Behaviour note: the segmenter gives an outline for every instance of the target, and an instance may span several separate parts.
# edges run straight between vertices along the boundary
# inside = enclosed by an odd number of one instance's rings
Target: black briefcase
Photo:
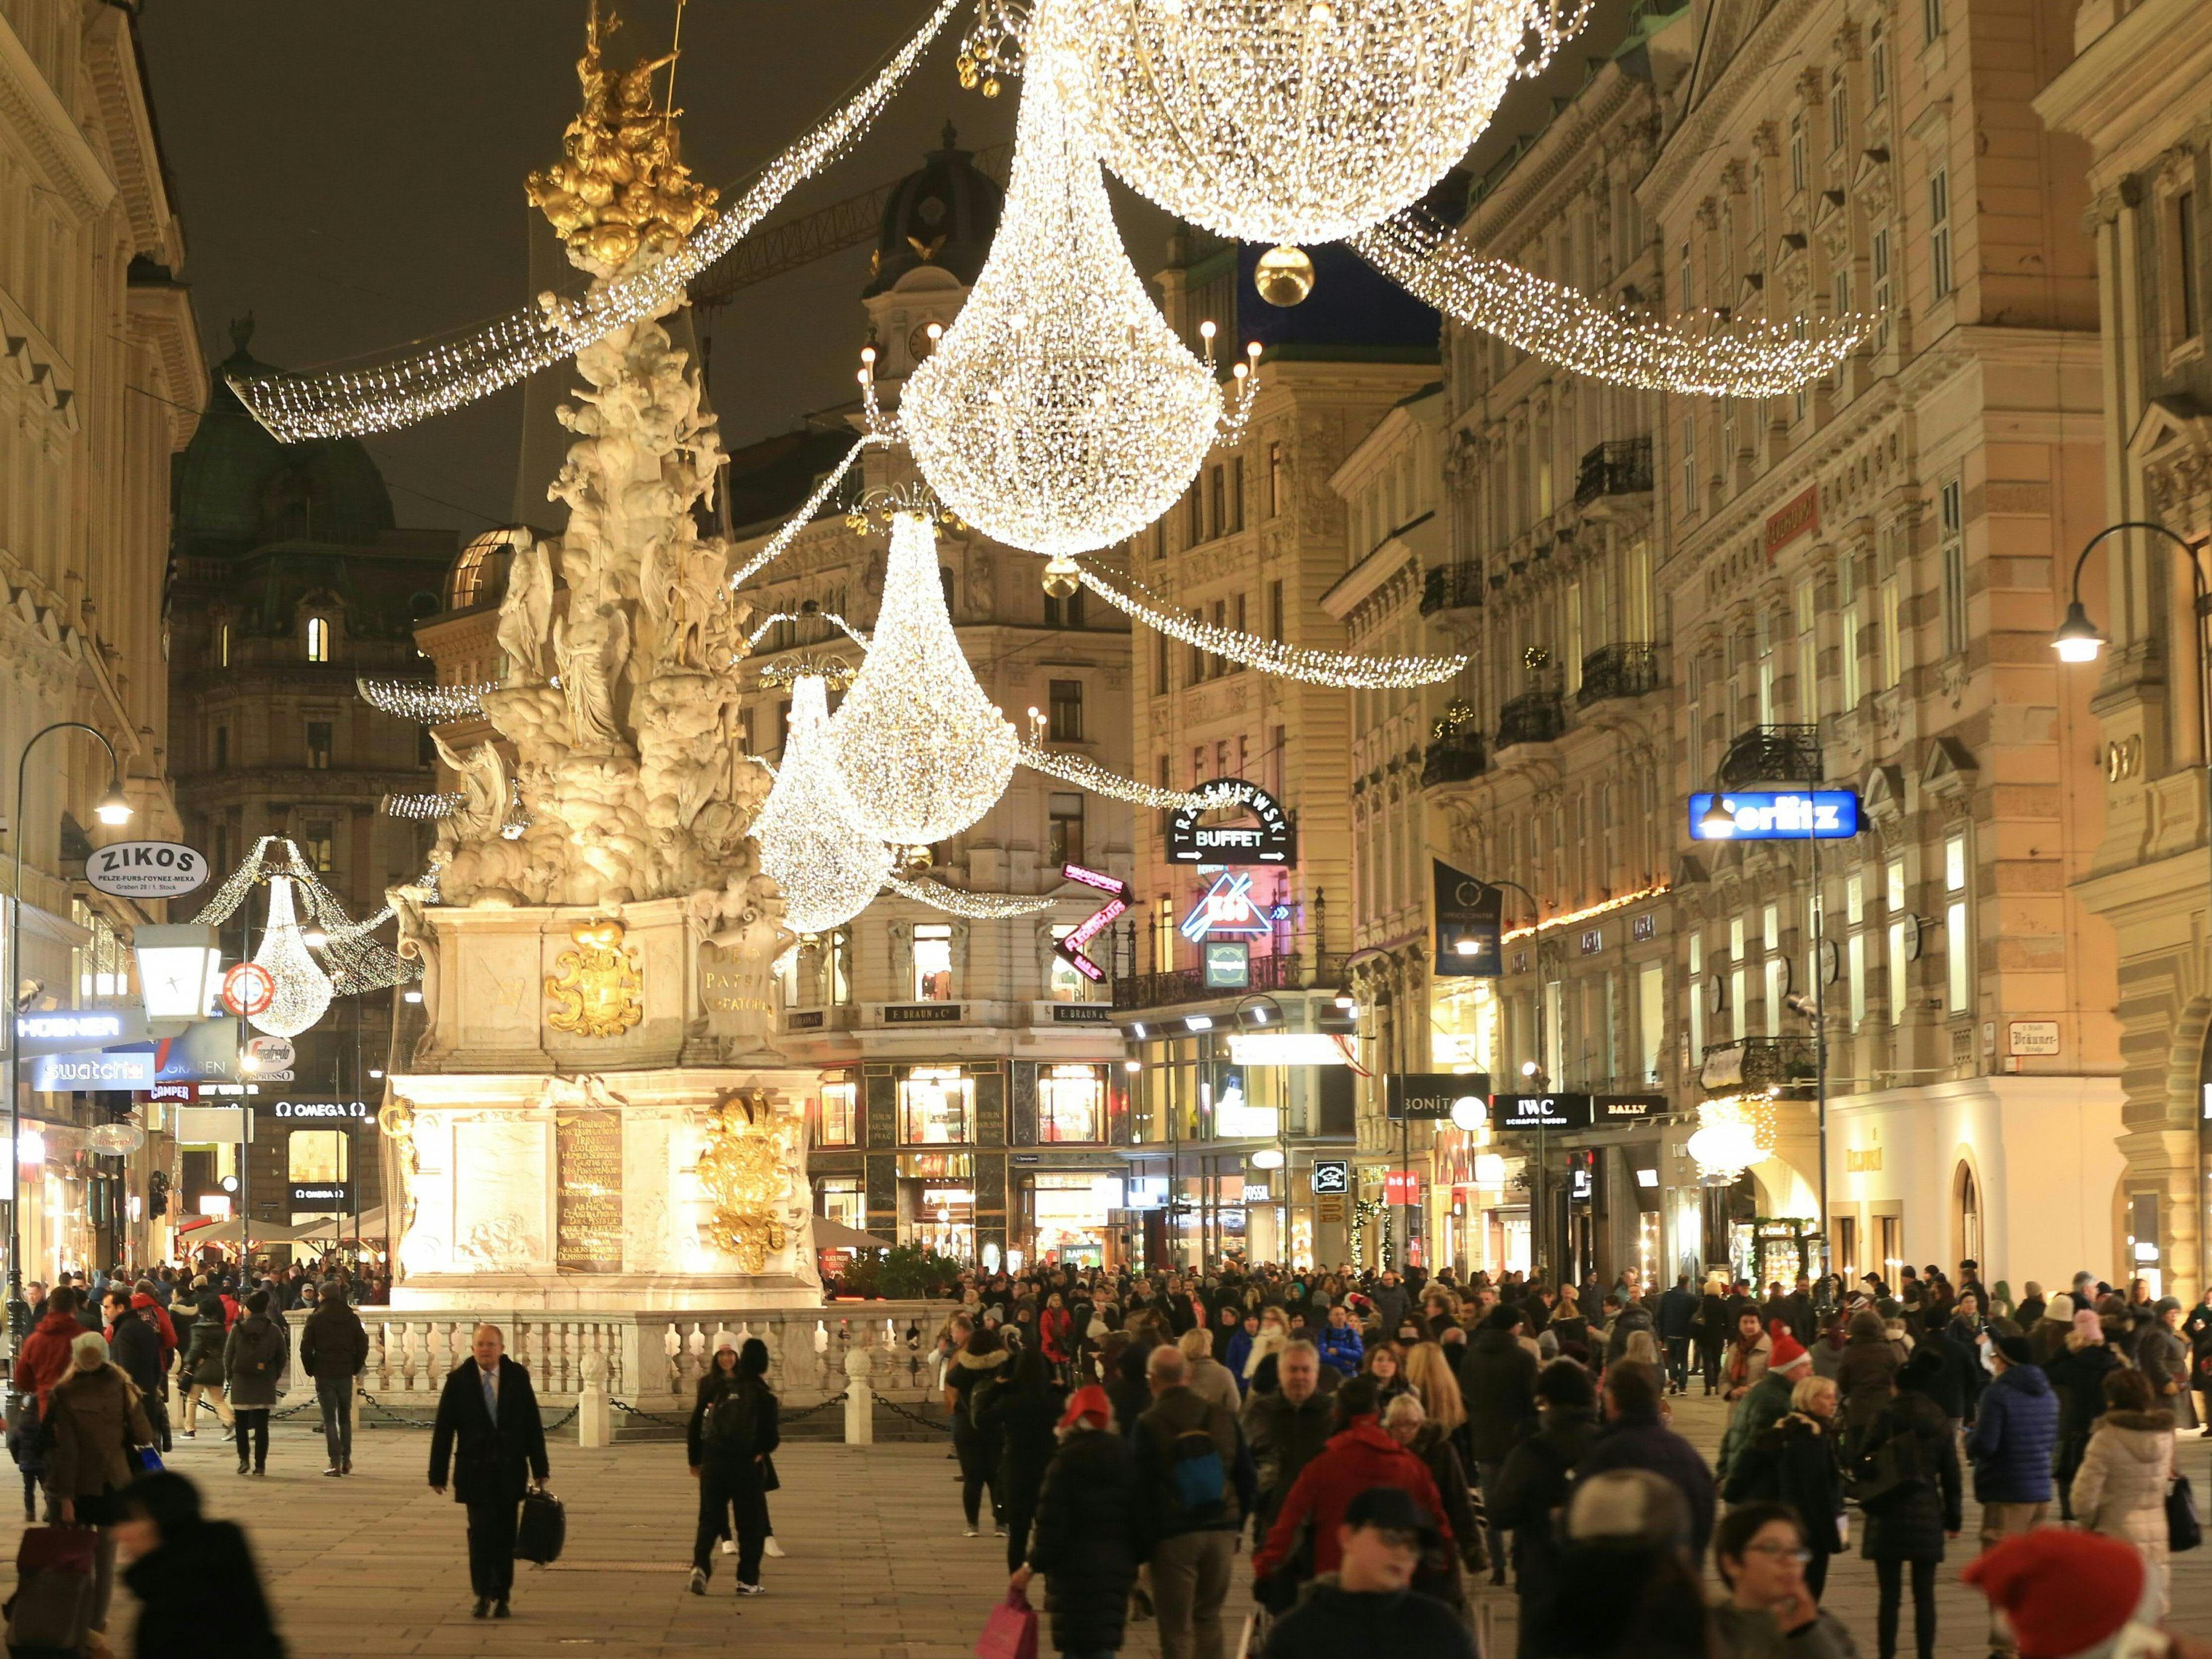
[[[565,1509],[561,1500],[549,1492],[533,1491],[524,1495],[514,1548],[514,1559],[544,1565],[558,1559],[565,1543]]]

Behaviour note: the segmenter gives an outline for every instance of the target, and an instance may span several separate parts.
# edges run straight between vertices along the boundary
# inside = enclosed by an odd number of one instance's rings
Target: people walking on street
[[[1957,1537],[1962,1527],[1962,1482],[1956,1435],[1932,1389],[1940,1381],[1941,1358],[1930,1351],[1916,1354],[1898,1374],[1895,1393],[1868,1429],[1855,1469],[1863,1516],[1861,1556],[1875,1564],[1877,1588],[1877,1649],[1879,1659],[1895,1659],[1905,1582],[1910,1571],[1917,1659],[1933,1659],[1937,1627],[1936,1569],[1945,1559],[1947,1540]]]
[[[188,1300],[176,1305],[190,1307],[193,1319],[185,1337],[187,1346],[178,1370],[182,1395],[182,1433],[185,1438],[195,1438],[198,1403],[204,1398],[227,1435],[234,1429],[234,1418],[224,1396],[224,1350],[229,1325],[222,1297],[203,1275],[194,1278]]]
[[[1409,1494],[1398,1488],[1383,1485],[1359,1493],[1346,1508],[1339,1533],[1335,1575],[1317,1581],[1298,1605],[1270,1629],[1264,1659],[1367,1659],[1367,1656],[1422,1656],[1422,1659],[1476,1659],[1476,1650],[1465,1622],[1444,1604],[1411,1588],[1425,1555],[1437,1547],[1439,1535]]]
[[[1225,1365],[1214,1357],[1214,1338],[1207,1328],[1195,1327],[1178,1338],[1176,1345],[1187,1361],[1188,1386],[1201,1396],[1235,1413],[1241,1409],[1244,1397],[1237,1380]]]
[[[1325,1322],[1314,1338],[1323,1363],[1336,1370],[1341,1376],[1347,1378],[1358,1375],[1365,1349],[1360,1329],[1351,1322],[1349,1310],[1340,1301],[1330,1307]]]
[[[1462,1567],[1471,1575],[1487,1567],[1486,1539],[1474,1512],[1470,1479],[1447,1430],[1428,1420],[1420,1396],[1409,1392],[1388,1401],[1382,1413],[1382,1425],[1389,1435],[1420,1459],[1437,1486]]]
[[[1187,1360],[1178,1347],[1163,1345],[1148,1355],[1147,1378],[1154,1402],[1138,1419],[1131,1442],[1162,1659],[1225,1659],[1221,1617],[1238,1534],[1258,1496],[1255,1470],[1233,1411],[1200,1396],[1187,1385]]]
[[[1029,1350],[1013,1359],[1009,1382],[994,1389],[984,1410],[982,1428],[999,1441],[1000,1450],[996,1493],[1005,1510],[1009,1572],[1018,1570],[1026,1556],[1028,1537],[1044,1474],[1057,1446],[1056,1432],[1066,1395],[1054,1379],[1052,1367],[1042,1353]],[[1233,1382],[1216,1365],[1233,1399],[1237,1398]],[[1204,1340],[1204,1331],[1194,1331],[1185,1336]]]
[[[1524,1649],[1555,1659],[1711,1659],[1707,1607],[1687,1547],[1691,1515],[1682,1493],[1662,1476],[1644,1469],[1623,1468],[1597,1473],[1577,1481],[1558,1524],[1562,1543],[1554,1593],[1536,1608],[1536,1631]]]
[[[1845,1512],[1836,1383],[1809,1374],[1809,1359],[1799,1350],[1800,1375],[1790,1389],[1790,1410],[1741,1449],[1723,1492],[1731,1505],[1761,1499],[1789,1504],[1800,1519],[1807,1559],[1802,1576],[1814,1601],[1820,1601],[1825,1590],[1830,1560],[1844,1548],[1839,1524]]]
[[[1255,1467],[1258,1492],[1255,1529],[1255,1544],[1264,1539],[1281,1504],[1307,1464],[1323,1449],[1332,1431],[1331,1395],[1321,1385],[1335,1378],[1334,1370],[1322,1367],[1313,1345],[1302,1341],[1287,1346],[1279,1356],[1278,1389],[1270,1392],[1254,1391],[1246,1402],[1240,1421]]]
[[[233,1522],[205,1518],[197,1486],[180,1473],[163,1471],[141,1476],[122,1493],[123,1516],[114,1531],[126,1564],[120,1577],[142,1605],[131,1649],[135,1659],[286,1659],[257,1566],[244,1531]]]
[[[2122,1369],[2108,1372],[2102,1385],[2107,1408],[2091,1433],[2071,1488],[2073,1516],[2082,1528],[2130,1542],[2142,1556],[2158,1598],[2158,1611],[2162,1618],[2170,1605],[2169,1531],[2166,1505],[2169,1484],[2176,1474],[2178,1438],[2173,1413],[2155,1401],[2152,1382],[2142,1371]]]
[[[134,1384],[121,1369],[109,1361],[106,1340],[96,1333],[80,1331],[71,1345],[71,1369],[50,1389],[42,1422],[51,1443],[44,1479],[58,1525],[98,1528],[89,1629],[98,1633],[106,1629],[116,1559],[114,1526],[125,1517],[120,1496],[138,1475],[134,1449],[151,1444],[154,1434]]]
[[[2154,1305],[2152,1323],[2137,1335],[2136,1364],[2150,1383],[2157,1407],[2172,1413],[2177,1430],[2193,1430],[2200,1426],[2191,1393],[2195,1367],[2191,1342],[2182,1328],[2183,1308],[2179,1299],[2167,1296]]]
[[[693,1595],[705,1595],[717,1540],[733,1526],[738,1547],[737,1595],[761,1595],[760,1565],[769,1533],[765,1487],[767,1461],[780,1444],[779,1401],[764,1382],[769,1358],[764,1341],[749,1337],[740,1350],[724,1343],[716,1349],[710,1369],[701,1380],[687,1429],[687,1459],[699,1489],[699,1502],[689,1589]]]
[[[240,1474],[265,1475],[270,1442],[269,1413],[276,1403],[285,1355],[284,1337],[268,1314],[269,1291],[255,1290],[246,1299],[247,1314],[230,1331],[223,1357],[226,1392],[232,1409]]]
[[[1682,1273],[1670,1288],[1661,1295],[1655,1320],[1656,1330],[1663,1347],[1669,1389],[1674,1394],[1686,1394],[1691,1351],[1700,1302],[1692,1287],[1691,1275]]]
[[[1559,1586],[1561,1546],[1556,1522],[1566,1504],[1575,1472],[1595,1443],[1598,1429],[1595,1395],[1588,1372],[1574,1360],[1562,1358],[1545,1366],[1535,1384],[1541,1425],[1510,1450],[1488,1503],[1488,1521],[1498,1532],[1510,1534],[1513,1579],[1520,1604],[1519,1650],[1522,1659],[1541,1659],[1535,1641],[1544,1613]]]
[[[528,1370],[505,1354],[503,1331],[487,1322],[474,1330],[471,1358],[449,1373],[443,1386],[432,1432],[428,1483],[441,1497],[449,1481],[467,1512],[470,1570],[476,1617],[509,1617],[520,1505],[532,1480],[542,1486],[550,1476],[544,1427]]]
[[[945,1399],[953,1423],[953,1446],[960,1462],[965,1537],[977,1537],[984,1492],[989,1491],[994,1533],[1004,1531],[1004,1503],[997,1487],[1000,1442],[984,1425],[991,1394],[1010,1376],[1011,1357],[995,1328],[987,1322],[975,1327],[946,1370]]]
[[[2052,1497],[2052,1467],[2059,1437],[2059,1402],[2042,1369],[2032,1364],[2027,1340],[2021,1336],[1999,1337],[1991,1352],[1992,1382],[1983,1394],[1974,1427],[1967,1437],[1966,1450],[1973,1469],[1975,1497],[1982,1507],[1979,1540],[1984,1553],[2014,1534],[2029,1532],[2043,1524]],[[1990,1628],[1990,1653],[2002,1658],[2019,1652],[2012,1634],[1994,1619]]]
[[[2059,1348],[2042,1368],[2060,1403],[2059,1438],[2055,1472],[2063,1519],[2074,1520],[2070,1487],[2096,1423],[2106,1407],[2103,1384],[2107,1376],[2127,1363],[2107,1340],[2104,1324],[2094,1308],[2078,1310]]]
[[[104,1298],[110,1359],[131,1377],[155,1434],[151,1443],[167,1449],[167,1421],[161,1398],[164,1382],[159,1330],[152,1320],[132,1308],[131,1291],[120,1284],[112,1284]]]
[[[1723,1368],[1723,1398],[1734,1407],[1750,1393],[1771,1361],[1772,1340],[1764,1327],[1757,1306],[1747,1305],[1735,1316],[1732,1339],[1728,1345]]]
[[[1689,1559],[1693,1565],[1700,1561],[1712,1529],[1717,1498],[1712,1476],[1700,1454],[1660,1419],[1660,1397],[1644,1372],[1633,1367],[1620,1367],[1606,1374],[1601,1395],[1605,1421],[1579,1468],[1583,1475],[1611,1469],[1645,1469],[1673,1483],[1687,1504]]]
[[[355,1381],[365,1367],[368,1346],[365,1327],[337,1285],[329,1285],[304,1323],[299,1344],[301,1370],[314,1381],[328,1459],[325,1476],[339,1477],[351,1474],[352,1408]]]
[[[1068,1659],[1091,1659],[1116,1653],[1122,1646],[1131,1591],[1136,1581],[1140,1554],[1139,1496],[1130,1443],[1114,1427],[1112,1406],[1102,1389],[1091,1384],[1076,1391],[1060,1420],[1059,1444],[1040,1487],[1026,1557],[1012,1575],[1010,1589],[1024,1594],[1035,1573],[1045,1575],[1047,1610],[1054,1647]]]
[[[1537,1422],[1535,1389],[1538,1361],[1517,1339],[1522,1324],[1522,1310],[1503,1302],[1492,1310],[1469,1342],[1460,1368],[1462,1397],[1468,1416],[1469,1448],[1487,1510],[1507,1454]],[[1487,1525],[1492,1585],[1504,1584],[1506,1554],[1504,1534],[1492,1518]]]
[[[1729,1480],[1741,1453],[1791,1410],[1793,1393],[1799,1382],[1812,1375],[1811,1356],[1785,1332],[1773,1338],[1771,1363],[1762,1370],[1749,1391],[1737,1401],[1724,1429],[1716,1466],[1716,1476],[1723,1482]]]

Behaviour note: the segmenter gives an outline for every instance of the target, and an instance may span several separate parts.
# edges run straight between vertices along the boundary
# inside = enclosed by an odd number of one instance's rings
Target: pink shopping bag
[[[979,1659],[1038,1659],[1037,1616],[1021,1592],[1010,1592],[1004,1602],[994,1607],[973,1650]]]

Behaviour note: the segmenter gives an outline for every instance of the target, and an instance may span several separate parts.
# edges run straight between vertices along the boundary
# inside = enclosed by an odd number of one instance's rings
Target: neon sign
[[[1717,799],[1711,793],[1692,793],[1688,800],[1691,836],[1695,840],[1836,839],[1855,837],[1860,831],[1860,802],[1855,790],[1813,790],[1790,792],[1747,792],[1724,793],[1717,798],[1721,811],[1730,822],[1709,827],[1705,822]]]
[[[1073,864],[1066,864],[1061,872],[1064,879],[1091,887],[1109,895],[1107,903],[1054,943],[1054,952],[1086,979],[1095,983],[1104,981],[1107,973],[1086,956],[1084,946],[1129,908],[1134,896],[1127,884],[1109,875]]]
[[[1179,925],[1179,932],[1194,945],[1213,935],[1263,935],[1272,931],[1268,912],[1251,897],[1252,876],[1223,872],[1214,880]]]

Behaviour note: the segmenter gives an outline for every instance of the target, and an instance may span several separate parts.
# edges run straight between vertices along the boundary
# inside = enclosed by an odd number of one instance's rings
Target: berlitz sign
[[[1243,780],[1225,779],[1199,786],[1196,792],[1207,799],[1207,806],[1176,808],[1169,817],[1168,854],[1171,862],[1212,866],[1260,865],[1289,866],[1296,863],[1296,832],[1282,807],[1264,791]],[[1205,815],[1233,806],[1244,808],[1255,821],[1245,823],[1200,823]]]
[[[1689,823],[1692,840],[1838,839],[1855,837],[1860,831],[1860,801],[1851,790],[1808,790],[1778,792],[1735,792],[1718,796],[1719,807],[1727,822],[1705,823],[1717,799],[1711,793],[1693,793],[1689,799]]]

